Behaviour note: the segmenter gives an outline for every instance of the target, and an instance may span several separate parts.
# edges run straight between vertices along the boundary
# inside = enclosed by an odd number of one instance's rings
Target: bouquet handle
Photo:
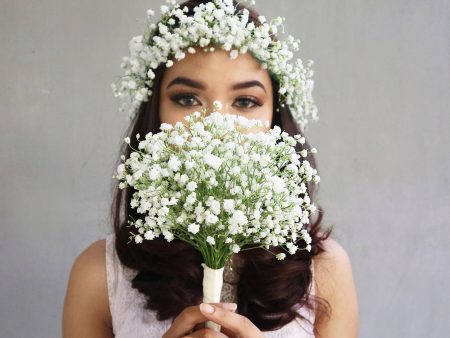
[[[219,303],[221,299],[221,292],[223,284],[223,274],[224,268],[216,269],[212,269],[204,263],[201,263],[204,269],[203,282],[203,303]],[[217,332],[220,332],[221,326],[213,321],[208,321],[204,324],[206,328],[209,328]]]

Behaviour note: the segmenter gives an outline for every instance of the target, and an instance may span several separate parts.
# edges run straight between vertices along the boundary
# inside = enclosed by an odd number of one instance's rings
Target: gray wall
[[[448,86],[450,82],[450,2],[442,0],[379,1],[282,1],[276,11],[271,10],[271,1],[258,0],[258,9],[268,17],[285,16],[288,31],[302,40],[301,57],[315,60],[315,94],[321,121],[311,125],[307,133],[313,146],[318,148],[318,168],[322,179],[318,202],[326,209],[325,223],[335,225],[335,238],[345,247],[351,258],[359,296],[361,337],[444,337],[449,331],[450,294],[446,286],[450,277],[449,261],[450,143],[448,128],[450,124]],[[56,337],[60,335],[62,307],[70,268],[76,256],[88,245],[109,233],[108,216],[111,178],[127,120],[117,110],[119,103],[111,94],[110,84],[119,73],[120,58],[127,54],[127,44],[131,36],[141,33],[146,8],[158,9],[162,1],[43,1],[37,2],[2,0],[0,15],[0,115],[0,187],[1,238],[0,253],[0,337]]]

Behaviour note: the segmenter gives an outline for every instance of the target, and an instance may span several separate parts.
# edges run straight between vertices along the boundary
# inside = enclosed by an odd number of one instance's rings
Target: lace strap
[[[106,240],[105,249],[106,269],[107,285],[109,304],[111,314],[115,313],[114,312],[115,299],[115,295],[117,288],[117,280],[118,282],[117,273],[118,272],[117,265],[116,256],[114,255],[115,245],[114,241],[115,237],[114,233],[107,235]]]
[[[311,266],[312,279],[311,284],[310,294],[314,296],[316,296],[316,287],[315,268],[315,263],[314,259],[312,259]],[[311,310],[311,316],[313,320],[314,321],[315,321],[317,306],[317,305],[314,301],[313,303],[313,310]]]

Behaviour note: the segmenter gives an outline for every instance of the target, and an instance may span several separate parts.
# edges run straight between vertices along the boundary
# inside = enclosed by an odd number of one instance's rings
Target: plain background
[[[325,210],[325,224],[335,224],[335,238],[343,245],[351,258],[360,306],[360,336],[369,338],[446,337],[449,331],[450,294],[447,287],[450,279],[449,218],[450,192],[450,110],[450,2],[445,0],[309,1],[287,0],[274,2],[258,0],[255,8],[268,17],[285,16],[287,32],[302,40],[300,54],[303,59],[314,59],[315,79],[314,96],[319,110],[320,122],[310,125],[306,135],[316,149],[321,182],[318,202]],[[108,217],[112,176],[127,122],[126,117],[118,112],[120,102],[113,97],[110,84],[121,72],[119,65],[122,56],[128,55],[128,39],[142,32],[146,9],[151,8],[158,12],[162,1],[67,1],[45,0],[40,2],[1,0],[0,23],[0,110],[1,212],[0,245],[0,337],[59,337],[61,330],[61,315],[69,272],[76,256],[91,243],[111,232]]]

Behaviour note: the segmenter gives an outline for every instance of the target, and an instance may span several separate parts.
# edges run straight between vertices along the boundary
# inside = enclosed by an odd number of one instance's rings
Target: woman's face
[[[249,53],[241,54],[235,59],[230,59],[228,52],[216,47],[215,52],[205,52],[200,48],[196,48],[196,54],[187,53],[185,58],[174,62],[173,66],[166,69],[163,76],[160,94],[159,111],[161,123],[169,123],[174,125],[177,121],[184,122],[184,117],[195,111],[205,108],[210,112],[214,101],[219,100],[223,106],[220,112],[241,115],[249,119],[269,120],[269,127],[272,123],[273,111],[273,96],[271,79],[268,71],[261,68],[259,63]],[[248,132],[266,131],[271,128],[264,125],[259,127],[253,127]]]

